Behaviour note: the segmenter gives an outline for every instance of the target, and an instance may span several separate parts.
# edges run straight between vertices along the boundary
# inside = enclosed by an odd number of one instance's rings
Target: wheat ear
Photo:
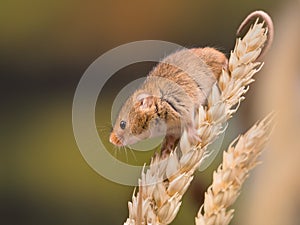
[[[209,97],[207,106],[199,108],[198,122],[197,131],[201,140],[196,146],[191,146],[188,140],[186,131],[183,134],[179,144],[171,154],[165,158],[155,155],[152,159],[148,169],[143,171],[139,184],[139,188],[143,192],[133,193],[132,202],[128,202],[129,212],[129,217],[124,224],[128,225],[139,224],[167,224],[171,223],[177,214],[181,204],[181,200],[183,195],[189,186],[193,178],[193,174],[200,164],[203,158],[207,153],[207,146],[213,142],[224,129],[223,125],[236,111],[239,105],[248,89],[248,85],[253,81],[253,75],[259,71],[262,66],[262,62],[255,62],[260,53],[267,38],[267,29],[263,27],[263,23],[258,23],[258,19],[242,39],[237,39],[235,47],[230,56],[229,61],[228,70],[223,70],[218,82],[213,88]]]
[[[213,174],[213,182],[205,194],[204,204],[201,206],[196,219],[196,225],[227,225],[232,220],[234,209],[228,210],[226,209],[233,204],[239,195],[242,184],[249,175],[249,171],[257,165],[258,161],[257,159],[264,147],[269,137],[272,119],[272,113],[259,123],[256,124],[244,134],[231,143],[227,151],[223,152],[223,162]],[[236,147],[233,147],[234,143]]]

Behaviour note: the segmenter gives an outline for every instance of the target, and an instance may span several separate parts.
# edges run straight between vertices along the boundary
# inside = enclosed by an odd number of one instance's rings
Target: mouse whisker
[[[126,158],[126,162],[128,163],[129,162],[128,157],[127,148],[124,146],[122,146],[124,150]]]
[[[129,149],[136,163],[138,162],[134,152],[130,147]]]

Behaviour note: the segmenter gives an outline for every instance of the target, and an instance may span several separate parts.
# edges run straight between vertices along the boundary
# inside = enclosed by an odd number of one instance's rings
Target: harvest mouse
[[[132,94],[123,106],[117,118],[112,132],[110,136],[110,142],[118,146],[130,145],[144,139],[157,136],[166,135],[162,150],[167,152],[171,150],[179,139],[183,129],[187,129],[188,135],[192,141],[197,141],[197,136],[195,126],[194,115],[201,104],[204,104],[212,86],[221,73],[222,69],[227,67],[227,59],[224,54],[212,48],[200,48],[196,49],[186,49],[180,50],[168,56],[150,72],[142,86]]]
[[[204,105],[213,85],[219,77],[223,69],[227,70],[228,59],[223,53],[213,48],[206,47],[202,48],[183,49],[176,51],[165,58],[150,72],[142,85],[130,96],[122,107],[116,120],[112,131],[110,135],[110,142],[117,146],[126,146],[147,138],[166,135],[161,150],[161,154],[167,154],[174,148],[185,129],[192,144],[199,140],[195,126],[195,115],[200,105]],[[269,29],[268,45],[266,48],[271,44],[273,37],[273,25],[270,17],[262,11],[255,11],[248,16],[243,22],[238,30],[239,33],[252,18],[258,16],[262,17],[266,22]]]

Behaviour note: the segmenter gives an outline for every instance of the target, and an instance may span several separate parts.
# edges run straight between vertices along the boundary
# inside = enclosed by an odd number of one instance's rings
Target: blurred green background
[[[1,93],[2,100],[1,109],[1,155],[0,159],[1,171],[0,190],[1,224],[11,225],[24,224],[62,224],[66,225],[85,224],[122,224],[128,216],[127,203],[131,198],[133,188],[117,184],[105,179],[92,170],[84,160],[77,147],[72,130],[72,101],[77,84],[87,67],[100,55],[113,48],[125,43],[140,40],[154,39],[172,42],[188,47],[214,46],[228,54],[234,45],[236,29],[245,16],[253,10],[262,9],[270,13],[275,19],[285,1],[250,0],[246,1],[231,0],[225,1],[79,1],[8,1],[0,0],[0,49]],[[101,97],[105,99],[106,105],[97,106],[97,126],[99,123],[101,137],[105,142],[110,130],[110,107],[115,96],[125,83],[145,75],[154,63],[142,63],[127,67],[117,73],[107,84]],[[197,174],[192,186],[184,198],[183,206],[173,224],[194,224],[194,217],[202,202],[203,192],[211,181],[211,174],[220,161],[220,154],[213,165],[206,171]],[[238,134],[246,129],[258,119],[255,115],[251,97],[256,88],[254,84],[240,110],[230,124],[224,143],[226,145]],[[138,164],[149,162],[152,152],[144,153],[136,152]],[[118,152],[118,159],[127,161],[124,152]],[[134,161],[130,152],[128,162]]]

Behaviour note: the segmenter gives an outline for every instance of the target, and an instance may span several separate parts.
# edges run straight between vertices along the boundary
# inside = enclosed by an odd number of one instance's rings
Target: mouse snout
[[[123,144],[119,137],[114,133],[116,132],[111,132],[109,140],[111,143],[117,146],[123,146]]]

